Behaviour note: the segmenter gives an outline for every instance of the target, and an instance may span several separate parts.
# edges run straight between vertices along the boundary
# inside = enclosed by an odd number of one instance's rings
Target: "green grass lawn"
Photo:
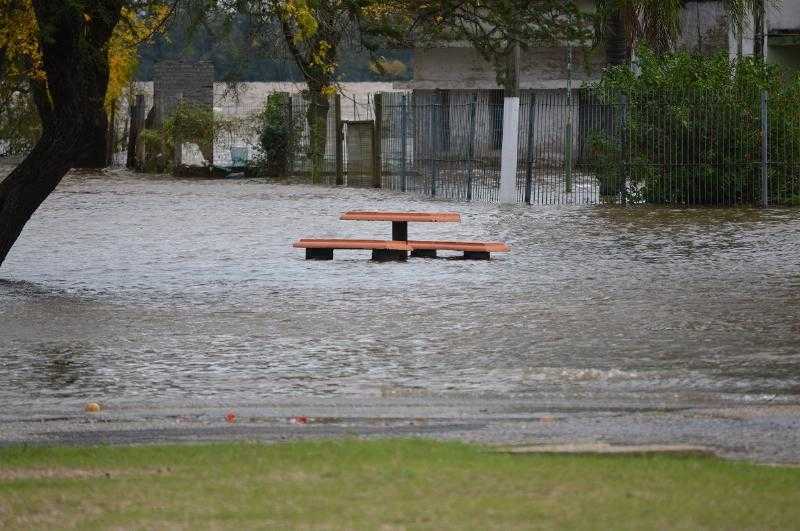
[[[0,450],[0,529],[62,528],[235,529],[266,528],[457,529],[586,528],[640,529],[649,528],[800,529],[800,470],[727,461],[708,457],[668,456],[511,455],[491,452],[484,447],[417,440],[389,440],[368,442],[346,441],[302,442],[270,445],[250,443],[124,447],[56,448],[13,447]]]

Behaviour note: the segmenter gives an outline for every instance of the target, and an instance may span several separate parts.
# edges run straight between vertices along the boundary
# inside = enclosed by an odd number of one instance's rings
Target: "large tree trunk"
[[[68,170],[78,164],[105,161],[105,140],[107,121],[103,105],[109,77],[107,43],[119,19],[122,5],[121,0],[91,0],[77,1],[33,0],[33,5],[40,30],[39,39],[47,81],[46,94],[36,99],[43,125],[42,136],[30,154],[0,185],[0,264],[1,266],[31,216],[59,183]]]
[[[753,55],[758,59],[762,61],[765,59],[765,21],[766,17],[765,8],[765,0],[755,0],[753,7],[754,31],[754,42]]]
[[[629,45],[629,40],[625,30],[625,25],[620,8],[615,8],[608,23],[609,26],[605,44],[605,51],[607,64],[612,66],[625,65],[631,64],[632,51]]]
[[[313,182],[321,182],[324,170],[325,156],[327,141],[327,120],[330,104],[328,97],[323,92],[321,86],[309,86],[309,92],[308,105],[306,113],[307,121],[309,128],[309,157],[311,161],[311,176]]]
[[[102,108],[84,116],[85,129],[83,139],[85,144],[82,154],[74,164],[74,167],[85,168],[102,168],[110,165],[109,149],[111,149],[109,136],[110,126],[107,114],[103,108]]]

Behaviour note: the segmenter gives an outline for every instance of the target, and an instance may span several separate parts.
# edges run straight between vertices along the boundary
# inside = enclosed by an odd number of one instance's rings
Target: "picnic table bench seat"
[[[306,248],[306,259],[327,260],[332,260],[334,249],[349,250],[372,250],[373,260],[380,260],[401,259],[407,255],[407,251],[412,250],[406,242],[391,240],[369,240],[347,239],[301,239],[293,244],[294,248]]]
[[[464,258],[473,259],[490,259],[490,253],[495,252],[509,252],[509,246],[500,242],[449,241],[438,241],[410,240],[406,242],[411,248],[411,256],[415,257],[436,258],[438,250],[455,251],[462,251],[464,254]]]
[[[306,259],[329,260],[333,259],[333,251],[337,249],[344,250],[373,250],[373,260],[394,260],[407,258],[409,250],[412,257],[436,257],[436,252],[440,250],[455,251],[462,251],[466,259],[489,259],[492,252],[506,252],[510,249],[506,244],[497,242],[480,242],[436,241],[414,240],[410,241],[388,240],[325,239],[300,239],[292,246],[306,249]]]

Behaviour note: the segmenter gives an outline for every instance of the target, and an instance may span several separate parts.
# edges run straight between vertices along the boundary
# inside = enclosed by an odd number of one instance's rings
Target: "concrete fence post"
[[[500,203],[516,203],[517,197],[516,180],[518,152],[519,106],[519,97],[505,97],[504,106],[501,157],[501,172],[499,197]]]

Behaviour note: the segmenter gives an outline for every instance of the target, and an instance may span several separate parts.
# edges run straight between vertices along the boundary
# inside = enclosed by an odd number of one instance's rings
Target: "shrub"
[[[611,172],[619,174],[615,182],[626,183],[622,192],[635,201],[672,204],[713,204],[761,202],[761,153],[762,147],[760,98],[762,91],[768,92],[769,126],[769,198],[772,203],[784,203],[800,193],[800,77],[788,78],[776,65],[768,65],[752,58],[730,60],[724,55],[709,57],[686,54],[657,55],[645,50],[639,50],[637,74],[627,67],[609,68],[593,89],[598,99],[604,104],[620,111],[620,95],[628,97],[624,131],[594,131],[597,137],[589,141],[596,160],[594,165],[602,188],[612,179]]]
[[[300,129],[293,118],[289,103],[288,95],[278,93],[269,95],[263,109],[255,118],[260,156],[256,162],[258,173],[268,177],[284,177],[289,174],[292,162],[292,155],[296,146]]]
[[[24,84],[18,85],[0,79],[0,156],[26,154],[31,150],[38,140],[41,134],[41,125],[38,113],[28,87]]]
[[[215,115],[211,107],[188,102],[180,102],[176,107],[174,112],[164,120],[162,126],[157,129],[149,129],[142,131],[141,135],[147,155],[145,166],[145,171],[166,171],[173,168],[176,142],[197,144],[207,162],[213,165],[213,145],[222,135],[232,133],[242,125],[235,119],[225,119]]]

